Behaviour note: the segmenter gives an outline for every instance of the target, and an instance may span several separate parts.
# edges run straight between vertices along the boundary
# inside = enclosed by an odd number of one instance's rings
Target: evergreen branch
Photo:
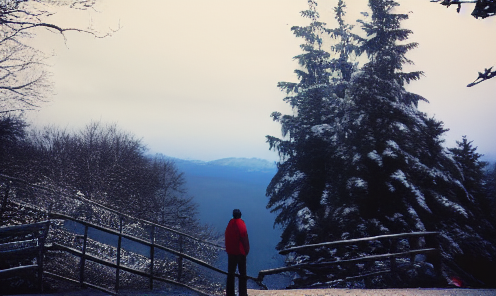
[[[278,82],[277,87],[281,89],[282,91],[286,91],[286,94],[288,94],[296,92],[298,88],[298,84],[297,83],[285,82]]]
[[[467,85],[467,87],[471,87],[476,85],[482,82],[495,77],[496,75],[496,71],[492,71],[492,67],[485,69],[484,73],[479,72],[478,74],[479,74],[478,78],[473,82]]]
[[[443,0],[440,4],[448,8],[452,5],[457,5],[457,12],[460,13],[462,4],[474,4],[475,2],[475,7],[471,15],[478,19],[479,17],[484,18],[496,15],[496,1],[492,0]],[[431,0],[431,2],[439,2],[442,0]]]

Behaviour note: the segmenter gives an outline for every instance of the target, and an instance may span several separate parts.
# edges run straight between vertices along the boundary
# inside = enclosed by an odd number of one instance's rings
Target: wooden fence
[[[297,253],[306,252],[326,247],[337,248],[353,245],[363,245],[369,242],[387,240],[390,247],[388,253],[363,256],[342,260],[338,260],[315,263],[305,263],[267,270],[260,271],[258,275],[258,281],[263,281],[264,276],[291,271],[313,270],[320,269],[337,265],[361,264],[365,262],[376,261],[388,261],[390,268],[386,270],[377,271],[345,278],[340,280],[350,280],[378,275],[384,273],[397,272],[397,258],[409,258],[410,262],[414,262],[415,255],[420,254],[433,254],[431,262],[438,277],[441,275],[441,259],[439,253],[439,246],[436,238],[437,232],[428,231],[430,232],[419,232],[383,235],[378,236],[338,241],[292,247],[278,252],[282,255],[286,255],[292,253]],[[398,241],[403,239],[407,239],[411,248],[407,251],[397,251]],[[422,237],[424,243],[419,242]],[[425,245],[424,248],[419,246]]]
[[[25,275],[34,271],[37,279],[36,283],[40,291],[43,292],[43,258],[45,242],[49,228],[49,222],[46,221],[37,223],[24,225],[19,225],[4,227],[0,227],[0,279],[7,279],[13,276]]]
[[[3,197],[1,202],[0,217],[5,213],[8,202],[45,213],[45,217],[52,220],[73,221],[84,226],[84,234],[79,236],[72,234],[82,240],[82,247],[79,249],[54,241],[48,249],[52,251],[61,251],[79,257],[79,280],[46,271],[46,275],[59,278],[104,291],[111,294],[117,294],[120,288],[120,275],[121,271],[149,278],[149,288],[153,289],[153,281],[156,280],[188,288],[204,295],[209,295],[196,288],[181,281],[184,275],[183,265],[185,260],[206,268],[221,276],[228,273],[196,257],[196,254],[188,254],[185,247],[186,241],[192,242],[217,248],[224,248],[211,242],[205,241],[171,228],[127,215],[80,196],[75,197],[62,191],[28,183],[22,180],[8,176],[0,175],[0,185],[2,185]],[[395,234],[301,246],[295,247],[280,251],[280,254],[299,253],[330,247],[336,248],[375,241],[388,240],[390,248],[387,253],[315,263],[305,263],[267,270],[260,271],[257,278],[247,277],[264,288],[263,280],[265,276],[290,271],[313,270],[320,269],[337,265],[356,264],[373,261],[389,261],[390,270],[358,275],[348,279],[370,276],[385,272],[395,272],[397,267],[396,258],[409,257],[412,262],[416,254],[432,254],[437,255],[439,249],[436,238],[437,232],[417,232],[412,233]],[[116,256],[115,260],[96,256],[87,252],[88,232],[91,228],[118,237]],[[124,265],[121,260],[123,238],[149,248],[150,260],[149,269],[144,271]],[[114,290],[95,285],[85,280],[85,266],[88,260],[115,269],[116,276]],[[177,273],[175,279],[158,276],[154,267],[156,250],[160,250],[177,257]],[[95,221],[87,218],[77,217],[67,214],[74,206],[67,206],[71,201],[78,205],[91,205],[93,216],[99,217]],[[123,232],[123,221],[133,221],[150,230],[148,237],[141,237]],[[174,246],[165,244],[157,240],[158,231],[165,231],[176,237],[177,242]],[[22,202],[18,200],[8,200],[11,190],[19,190],[14,194],[16,198],[20,196],[19,191],[26,191],[29,200]],[[397,251],[398,241],[403,239],[409,240],[410,249],[406,251]],[[434,265],[436,273],[440,274],[441,266],[440,256],[434,256],[430,262]],[[68,201],[53,205],[53,196],[65,197]],[[34,196],[42,192],[52,196],[34,200]],[[426,247],[416,248],[421,245],[418,240],[424,238]],[[63,213],[53,211],[56,206]],[[108,221],[104,223],[101,216],[105,216]]]
[[[49,215],[51,219],[60,219],[73,221],[84,225],[84,233],[82,245],[82,250],[78,250],[59,244],[55,243],[47,250],[58,251],[62,251],[67,252],[80,258],[80,283],[82,286],[90,284],[84,281],[85,262],[88,260],[116,269],[116,273],[115,292],[119,292],[120,270],[149,278],[149,287],[153,290],[153,281],[156,280],[188,288],[204,295],[209,295],[197,289],[181,282],[181,278],[183,273],[183,259],[185,259],[219,273],[227,275],[225,271],[219,269],[203,261],[173,249],[156,243],[154,238],[155,228],[160,228],[160,225],[153,225],[152,232],[150,241],[146,241],[140,238],[122,233],[122,223],[119,231],[117,231],[60,214],[53,213]],[[111,262],[86,253],[86,249],[88,237],[88,228],[93,228],[109,234],[118,236],[118,241],[116,257],[116,263]],[[122,238],[124,238],[150,248],[150,270],[146,272],[121,265]],[[176,280],[172,280],[154,275],[154,269],[155,251],[157,249],[165,251],[178,257],[178,271]],[[182,243],[183,239],[180,239],[180,250],[183,248]],[[113,292],[105,290],[107,292]]]
[[[75,197],[63,192],[38,185],[30,184],[22,180],[0,174],[0,183],[6,184],[3,194],[1,214],[5,212],[8,202],[26,208],[30,208],[40,212],[44,212],[45,217],[53,221],[70,221],[78,223],[84,227],[84,235],[70,234],[79,239],[82,244],[81,248],[72,247],[54,240],[47,248],[48,251],[64,252],[80,258],[78,280],[67,276],[45,271],[44,274],[53,277],[100,290],[110,294],[117,294],[120,288],[120,273],[123,271],[149,279],[149,288],[153,290],[153,281],[159,281],[187,288],[203,295],[210,295],[194,287],[183,282],[184,270],[183,266],[185,262],[190,262],[205,268],[219,275],[228,275],[226,272],[196,257],[197,254],[187,254],[186,245],[198,244],[219,250],[224,248],[212,242],[203,240],[174,229],[148,221],[130,216],[80,196]],[[10,190],[22,189],[29,193],[30,198],[40,192],[66,198],[75,202],[90,205],[97,211],[104,211],[106,216],[113,215],[113,217],[107,219],[107,226],[101,223],[95,223],[85,218],[80,218],[54,211],[56,207],[64,210],[64,204],[54,206],[53,203],[42,204],[51,198],[45,198],[38,201],[30,200],[26,202],[21,202],[12,198],[8,201]],[[117,236],[117,250],[114,258],[104,258],[88,253],[87,247],[88,243],[88,229],[95,229],[112,236]],[[123,249],[122,244],[123,238],[149,249],[150,262],[148,271],[139,270],[122,264],[121,257]],[[86,281],[85,267],[88,260],[115,269],[115,286],[113,290]],[[175,279],[158,276],[154,269],[157,249],[177,257],[177,273]],[[150,229],[148,237],[141,237],[123,232],[123,221],[132,221],[139,224],[144,228]],[[169,233],[169,237],[173,234],[175,242],[168,241],[169,245],[165,245],[157,240],[159,231]],[[96,212],[94,216],[101,216],[101,212]],[[252,280],[257,281],[256,277],[247,277]]]

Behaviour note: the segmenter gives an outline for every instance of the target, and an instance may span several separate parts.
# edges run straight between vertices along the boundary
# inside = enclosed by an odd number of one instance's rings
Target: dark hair
[[[237,219],[241,218],[241,214],[242,215],[240,210],[238,209],[234,209],[233,212],[233,218]]]

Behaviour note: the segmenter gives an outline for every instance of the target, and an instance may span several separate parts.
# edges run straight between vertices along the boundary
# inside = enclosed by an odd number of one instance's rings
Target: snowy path
[[[314,289],[308,290],[270,290],[266,291],[254,290],[248,290],[248,296],[496,296],[496,290],[492,289],[414,289]]]
[[[300,290],[248,290],[248,296],[496,296],[496,289],[304,289]],[[168,296],[195,296],[199,295],[188,290],[172,288],[160,291],[122,293],[123,296],[157,296],[161,295]],[[102,296],[107,294],[89,289],[67,293],[51,294],[43,294],[23,295],[26,296]]]

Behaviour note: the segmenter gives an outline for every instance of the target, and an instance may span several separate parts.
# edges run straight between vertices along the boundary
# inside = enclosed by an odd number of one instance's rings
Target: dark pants
[[[247,296],[246,258],[246,256],[242,255],[228,255],[228,272],[226,288],[226,296],[235,296],[235,277],[236,267],[238,270],[240,275],[239,282],[239,296]]]

